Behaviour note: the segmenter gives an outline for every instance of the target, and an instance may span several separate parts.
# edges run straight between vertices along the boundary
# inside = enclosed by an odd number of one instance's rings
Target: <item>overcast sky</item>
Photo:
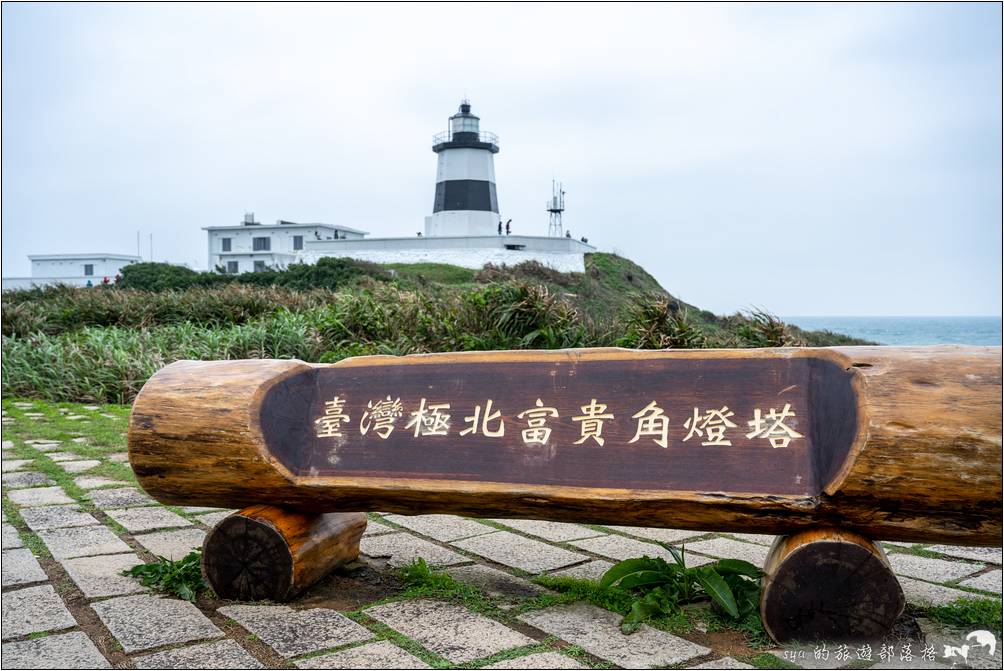
[[[154,234],[154,258],[206,268],[206,225],[237,224],[246,210],[268,223],[278,219],[346,224],[382,236],[415,235],[432,209],[436,173],[431,141],[466,94],[486,129],[499,134],[501,150],[495,160],[501,213],[522,234],[547,234],[545,203],[553,176],[567,189],[566,227],[603,250],[617,252],[645,266],[673,295],[721,314],[758,305],[782,315],[950,315],[1001,314],[1002,179],[1001,4],[944,4],[439,6],[3,4],[2,161],[3,275],[29,275],[28,254],[90,252],[136,253],[136,230],[142,231],[143,257]]]

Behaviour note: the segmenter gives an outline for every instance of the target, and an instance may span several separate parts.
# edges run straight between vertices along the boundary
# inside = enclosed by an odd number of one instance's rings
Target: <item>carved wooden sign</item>
[[[345,476],[503,482],[522,484],[816,496],[831,481],[851,450],[858,428],[857,399],[850,372],[821,357],[739,359],[709,356],[700,359],[582,360],[572,357],[536,362],[401,365],[313,368],[288,377],[267,389],[261,408],[261,428],[268,451],[296,476],[317,477]]]
[[[789,533],[798,528],[835,524],[876,539],[994,545],[1001,543],[1001,348],[867,348],[644,351],[609,349],[360,357],[326,365],[284,360],[180,361],[163,368],[147,382],[134,404],[129,433],[130,462],[143,489],[163,503],[228,507],[266,504],[316,512],[380,510],[408,514],[440,513],[763,533]]]

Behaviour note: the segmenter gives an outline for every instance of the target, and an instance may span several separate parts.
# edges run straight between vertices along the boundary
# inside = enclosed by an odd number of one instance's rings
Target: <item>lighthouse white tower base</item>
[[[304,248],[299,255],[301,262],[312,263],[324,257],[346,257],[382,264],[405,263],[439,263],[479,269],[487,264],[511,266],[526,262],[537,262],[560,272],[584,272],[584,254],[596,251],[584,240],[574,240],[570,236],[550,237],[521,235],[500,229],[500,218],[494,168],[494,155],[500,151],[496,134],[480,130],[480,119],[471,113],[470,103],[463,101],[457,113],[450,117],[448,130],[434,136],[432,149],[438,156],[435,194],[432,215],[425,217],[424,235],[406,238],[349,239],[345,238],[304,240]]]
[[[430,237],[463,236],[486,236],[497,235],[500,219],[498,214],[488,212],[466,211],[443,211],[430,216],[425,217],[425,236]]]

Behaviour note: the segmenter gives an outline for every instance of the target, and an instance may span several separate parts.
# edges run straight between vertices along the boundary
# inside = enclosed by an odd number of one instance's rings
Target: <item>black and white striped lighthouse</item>
[[[438,154],[437,176],[433,214],[425,219],[425,236],[484,236],[497,234],[500,220],[496,189],[493,156],[499,151],[497,135],[479,129],[480,118],[472,114],[469,101],[463,100],[457,113],[449,118],[449,130],[434,137],[432,150]]]

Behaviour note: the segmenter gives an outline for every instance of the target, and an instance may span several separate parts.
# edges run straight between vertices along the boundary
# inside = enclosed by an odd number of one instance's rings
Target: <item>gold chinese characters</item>
[[[459,437],[476,436],[495,439],[505,438],[507,421],[518,423],[518,438],[527,446],[550,444],[554,431],[571,422],[576,431],[575,445],[604,446],[609,435],[604,430],[617,423],[617,416],[595,397],[562,423],[560,410],[537,398],[532,406],[513,416],[506,416],[491,398],[473,407],[473,414],[463,416],[463,428],[456,432]],[[743,437],[750,441],[766,441],[772,448],[785,448],[804,436],[793,428],[796,412],[786,402],[781,410],[755,408],[751,419],[747,421],[748,433],[740,429],[735,412],[727,405],[693,408],[689,416],[679,424],[686,431],[679,431],[680,444],[698,444],[703,447],[732,447],[735,439]],[[397,427],[397,421],[408,415],[403,428],[414,438],[448,436],[453,428],[450,402],[420,398],[417,408],[406,413],[401,398],[386,397],[367,400],[358,423],[359,434],[387,440]],[[620,422],[628,422],[633,434],[627,444],[654,444],[663,448],[669,448],[671,428],[676,425],[655,399]],[[315,421],[317,438],[335,438],[343,436],[351,421],[344,397],[336,396],[324,404],[324,412]]]

